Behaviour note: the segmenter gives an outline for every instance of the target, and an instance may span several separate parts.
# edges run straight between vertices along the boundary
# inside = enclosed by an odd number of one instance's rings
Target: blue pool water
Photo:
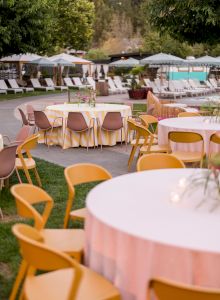
[[[169,76],[170,80],[174,80],[187,79],[197,79],[201,81],[206,80],[207,78],[208,73],[206,72],[169,72]]]

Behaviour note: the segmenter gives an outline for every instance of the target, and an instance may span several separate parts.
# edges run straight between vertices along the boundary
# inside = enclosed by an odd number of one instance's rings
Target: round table
[[[66,128],[66,121],[69,112],[81,112],[89,126],[90,118],[99,118],[101,125],[107,112],[120,112],[125,119],[131,115],[131,110],[130,106],[115,104],[98,104],[97,103],[95,107],[91,107],[87,104],[65,104],[48,106],[45,111],[50,122],[52,123],[55,118],[62,117],[63,119],[63,128],[58,129],[54,130],[52,135],[50,139],[54,145],[61,145],[65,149],[71,147],[77,147],[81,146],[86,147],[87,143],[86,133],[79,134],[71,131]],[[102,131],[102,139],[103,145],[108,145],[113,146],[119,141],[121,141],[121,134],[120,130],[118,131],[110,132],[106,132]],[[98,123],[94,122],[95,126],[95,144],[97,147],[100,143],[100,138],[97,131],[97,124]],[[94,145],[92,134],[89,139],[89,146],[93,147]],[[43,134],[40,140],[43,143]],[[64,135],[65,144],[63,146],[63,139]],[[124,132],[122,139],[125,140]],[[61,123],[61,119],[57,121]]]
[[[220,208],[210,213],[206,206],[202,209],[195,209],[203,194],[203,186],[196,192],[178,202],[173,202],[173,195],[182,187],[183,180],[190,180],[192,174],[200,175],[202,169],[162,169],[135,173],[117,177],[100,184],[91,191],[87,197],[88,215],[86,221],[86,238],[85,261],[88,266],[106,277],[119,288],[123,299],[130,300],[145,300],[147,285],[151,277],[163,277],[183,283],[220,288],[220,241],[219,237],[220,219]]]
[[[216,152],[220,152],[220,148],[218,145],[211,143],[211,149],[209,149],[209,143],[210,137],[213,133],[218,132],[220,133],[220,122],[213,122],[213,117],[196,117],[188,117],[172,118],[166,119],[159,121],[158,130],[158,141],[159,145],[164,145],[168,143],[168,133],[171,131],[182,131],[195,132],[200,134],[203,136],[205,148],[205,151],[208,155],[209,151]],[[172,144],[172,149],[174,150],[195,151],[199,151],[201,148],[201,143],[199,142],[195,144]]]

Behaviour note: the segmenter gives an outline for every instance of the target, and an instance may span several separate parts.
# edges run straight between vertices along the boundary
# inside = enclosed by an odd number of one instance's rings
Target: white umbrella
[[[70,66],[71,67],[76,66],[74,64],[64,59],[60,58],[54,60],[51,62],[53,62],[60,66]]]
[[[36,54],[28,53],[24,54],[15,54],[10,56],[4,57],[0,59],[1,62],[7,62],[11,63],[16,62],[29,62],[36,59],[40,58],[42,57]]]
[[[148,57],[141,60],[140,61],[141,64],[144,65],[181,65],[185,63],[185,60],[176,56],[168,54],[162,53],[158,53],[160,54],[153,55]]]
[[[220,59],[216,58],[206,55],[206,56],[201,57],[190,61],[189,63],[192,65],[199,66],[216,66],[220,65]]]
[[[61,58],[68,61],[72,63],[79,64],[91,64],[92,62],[88,60],[86,60],[82,58],[75,56],[64,53],[60,53],[62,54],[55,55],[50,57],[49,60],[53,61],[57,59]]]
[[[134,67],[139,65],[139,60],[133,58],[129,58],[127,59],[123,59],[116,61],[113,62],[109,64],[109,66],[118,67]]]
[[[39,58],[30,62],[29,63],[29,64],[33,64],[41,66],[49,66],[53,67],[57,66],[57,63],[49,60],[49,59],[42,57],[43,58]]]

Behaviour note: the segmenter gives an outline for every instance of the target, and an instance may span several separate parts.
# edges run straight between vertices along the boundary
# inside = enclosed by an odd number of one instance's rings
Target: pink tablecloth
[[[86,238],[85,261],[89,267],[103,275],[116,285],[121,291],[122,299],[131,300],[145,300],[148,281],[153,277],[163,277],[183,283],[220,288],[220,241],[219,237],[220,219],[220,208],[211,214],[206,206],[200,210],[195,209],[196,202],[201,200],[201,190],[185,200],[175,204],[171,202],[171,194],[179,187],[179,181],[190,176],[194,170],[190,169],[173,170],[171,169],[142,172],[118,177],[101,184],[91,191],[87,199],[87,205],[89,212],[86,222]]]
[[[220,122],[215,122],[209,117],[184,117],[180,118],[172,118],[161,120],[158,127],[158,141],[159,145],[164,145],[168,143],[168,133],[171,131],[188,131],[200,133],[203,136],[205,148],[205,151],[208,155],[209,151],[216,152],[220,152],[220,147],[216,144],[211,143],[211,147],[209,150],[209,143],[210,137],[213,133],[218,132],[220,133]],[[201,142],[191,144],[172,144],[172,150],[195,151],[199,151],[201,148]]]

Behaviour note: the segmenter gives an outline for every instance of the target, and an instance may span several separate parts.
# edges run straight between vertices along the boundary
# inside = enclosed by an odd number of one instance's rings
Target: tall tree
[[[148,0],[149,4],[146,11],[150,13],[150,18],[151,24],[160,32],[168,32],[172,37],[181,41],[187,41],[192,44],[197,43],[195,42],[202,43],[216,44],[220,42],[220,4],[220,0],[187,0],[183,1],[179,0]]]
[[[52,37],[53,17],[53,12],[56,6],[56,0],[5,0],[0,2],[0,56],[9,54],[25,52],[40,52],[44,53],[50,46],[50,42]]]
[[[93,34],[93,25],[95,14],[94,3],[88,0],[60,0],[58,8],[58,15],[56,33],[57,38],[60,45],[64,47],[73,48],[78,50],[80,49],[82,50],[87,49],[90,44]]]

